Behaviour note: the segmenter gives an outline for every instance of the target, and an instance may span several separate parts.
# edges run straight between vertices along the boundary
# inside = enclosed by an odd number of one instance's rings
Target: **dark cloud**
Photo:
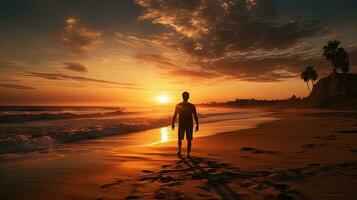
[[[78,72],[84,72],[88,71],[86,66],[83,64],[79,62],[65,62],[64,64],[66,69]]]
[[[192,79],[208,79],[220,77],[218,76],[220,75],[215,72],[203,71],[201,69],[201,71],[186,69],[178,69],[176,70],[172,70],[167,72],[168,75],[176,77],[188,77]]]
[[[236,51],[253,51],[259,49],[287,48],[304,38],[313,36],[324,30],[320,25],[314,22],[301,20],[292,18],[284,20],[277,21],[278,17],[277,12],[273,6],[275,4],[271,1],[228,1],[222,0],[202,1],[170,1],[144,0],[136,2],[147,10],[140,18],[150,20],[154,23],[164,25],[173,29],[179,36],[174,43],[176,45],[182,45],[181,48],[191,54],[195,54],[205,56],[221,56],[227,52]]]
[[[302,59],[306,59],[302,55],[318,49],[307,42],[312,38],[327,33],[326,28],[314,20],[297,17],[281,17],[274,1],[266,0],[240,0],[236,1],[224,0],[215,0],[209,1],[201,0],[193,1],[137,0],[136,2],[146,10],[138,19],[142,20],[148,20],[155,24],[163,25],[168,28],[168,32],[161,38],[161,44],[186,53],[186,59],[195,66],[207,71],[212,71],[235,78],[250,81],[278,81],[296,76],[299,68],[295,68]],[[153,59],[141,59],[151,61]]]
[[[65,21],[65,26],[64,31],[60,36],[60,42],[74,53],[79,54],[77,53],[82,53],[86,52],[90,50],[100,41],[101,37],[101,32],[96,30],[93,30],[85,26],[80,24],[80,19],[76,18],[67,18]]]
[[[164,56],[158,54],[150,53],[141,53],[134,56],[137,60],[147,63],[153,64],[159,67],[165,68],[168,67],[177,67],[177,65],[172,63],[170,59]]]
[[[165,56],[159,54],[151,53],[141,53],[134,56],[139,62],[142,62],[152,64],[159,68],[160,70],[164,70],[164,72],[160,74],[165,76],[169,75],[171,77],[175,77],[180,79],[185,78],[192,80],[211,79],[220,77],[223,75],[216,73],[218,72],[203,70],[199,70],[199,68],[188,68],[187,65],[185,69],[183,66],[182,67],[180,61],[173,61],[169,58]],[[191,63],[192,66],[196,65],[195,63]]]
[[[35,89],[37,88],[22,85],[12,84],[0,84],[0,87],[8,88],[12,89],[16,89],[29,90]]]
[[[42,73],[32,72],[24,75],[30,76],[43,78],[51,80],[70,80],[84,82],[92,82],[108,84],[113,84],[119,86],[123,88],[132,89],[139,89],[139,87],[137,84],[125,83],[110,81],[103,80],[90,78],[77,76],[73,76],[59,73]]]
[[[212,61],[198,63],[198,65],[206,66],[207,68],[215,71],[221,74],[226,74],[232,78],[236,78],[242,80],[249,81],[264,82],[281,81],[288,78],[294,78],[299,72],[299,63],[295,58],[283,57],[278,58],[274,58],[252,59],[247,60],[239,59],[223,59],[211,62]]]

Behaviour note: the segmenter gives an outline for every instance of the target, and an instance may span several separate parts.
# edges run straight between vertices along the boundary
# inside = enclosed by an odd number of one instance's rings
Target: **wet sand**
[[[357,122],[356,113],[315,110],[304,111],[300,110],[277,110],[273,116],[282,119],[263,124],[256,128],[235,132],[231,132],[200,138],[194,139],[193,155],[192,159],[182,158],[173,159],[176,151],[175,142],[160,144],[155,149],[157,153],[151,153],[155,155],[166,156],[170,162],[162,164],[160,169],[144,168],[141,175],[133,183],[123,199],[245,199],[355,199],[357,192],[354,188],[357,183]],[[112,182],[112,185],[106,185],[106,191],[114,187],[113,191],[121,191],[120,187],[127,187],[124,179],[121,183]]]
[[[110,137],[73,144],[45,153],[5,156],[1,157],[0,185],[1,197],[17,199],[67,199],[353,199],[357,194],[355,187],[357,183],[357,118],[355,113],[343,113],[331,111],[280,109],[267,117],[267,121],[257,127],[238,131],[231,131],[215,135],[208,135],[225,123],[202,124],[202,130],[195,135],[203,134],[207,137],[196,137],[193,142],[192,159],[176,157],[176,135],[172,135],[168,127],[137,133],[141,137],[135,137],[135,133],[121,136],[120,140]],[[25,179],[30,179],[30,187]],[[148,143],[150,145],[138,145]]]

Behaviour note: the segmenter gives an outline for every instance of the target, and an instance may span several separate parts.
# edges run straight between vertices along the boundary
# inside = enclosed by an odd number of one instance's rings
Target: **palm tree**
[[[309,84],[308,83],[310,79],[310,77],[309,70],[308,72],[306,68],[301,74],[300,76],[302,80],[303,78],[304,82],[306,82],[308,89],[309,93],[311,93]]]
[[[326,60],[330,61],[331,65],[333,68],[333,72],[336,73],[337,71],[338,66],[337,63],[337,52],[339,48],[338,45],[339,47],[340,42],[336,40],[332,41],[329,41],[323,48],[323,55],[326,59]]]
[[[323,48],[323,55],[329,62],[330,60],[331,65],[333,68],[333,74],[337,74],[337,69],[340,69],[342,72],[342,74],[344,85],[343,93],[345,94],[348,93],[348,88],[346,78],[346,74],[349,70],[349,56],[348,54],[343,47],[339,47],[340,42],[335,40],[333,41],[329,41]],[[336,76],[331,76],[334,77]]]
[[[323,48],[323,55],[329,62],[330,60],[331,65],[333,68],[333,72],[336,73],[338,69],[340,69],[344,75],[346,73],[349,71],[349,56],[348,54],[343,47],[339,47],[340,42],[335,40],[333,41],[329,41]]]
[[[346,74],[349,70],[349,56],[347,52],[346,52],[344,48],[340,48],[337,50],[336,57],[336,62],[338,66],[341,70],[343,74]]]
[[[336,61],[337,65],[342,72],[344,85],[343,92],[343,94],[347,94],[348,92],[348,87],[346,79],[346,74],[349,70],[349,56],[347,52],[346,52],[344,48],[339,48],[336,55]]]
[[[301,79],[303,79],[305,83],[306,82],[309,92],[310,94],[311,92],[310,87],[308,83],[310,80],[313,87],[315,85],[315,81],[318,79],[318,75],[315,69],[311,66],[307,66],[303,71],[301,74]]]
[[[308,70],[309,72],[311,81],[313,86],[315,86],[316,80],[318,79],[318,75],[316,71],[312,66],[308,66],[309,70]]]

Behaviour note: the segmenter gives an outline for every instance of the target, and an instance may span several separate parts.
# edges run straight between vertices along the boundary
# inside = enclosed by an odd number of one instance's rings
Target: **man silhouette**
[[[183,92],[182,94],[183,102],[180,103],[176,105],[175,110],[173,117],[172,124],[172,130],[176,129],[175,128],[175,122],[177,114],[179,114],[179,118],[178,137],[178,151],[177,155],[180,157],[181,155],[181,151],[182,141],[184,138],[186,132],[187,146],[187,156],[189,159],[190,155],[190,154],[193,136],[193,121],[192,116],[193,114],[196,124],[195,132],[199,130],[199,125],[198,118],[195,105],[188,102],[189,97],[189,93],[187,92]]]

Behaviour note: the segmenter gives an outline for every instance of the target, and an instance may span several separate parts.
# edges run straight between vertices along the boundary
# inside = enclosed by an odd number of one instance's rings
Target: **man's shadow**
[[[196,177],[207,180],[207,184],[211,187],[219,194],[222,199],[228,200],[232,199],[237,200],[242,199],[240,195],[230,188],[226,183],[228,180],[223,180],[216,177],[203,169],[199,164],[202,163],[203,158],[197,158],[193,157],[187,158],[180,157],[181,160],[178,162],[182,162],[190,168],[191,168],[194,173]],[[213,166],[213,164],[209,162],[207,162],[207,167],[210,168],[217,168],[217,166]]]

